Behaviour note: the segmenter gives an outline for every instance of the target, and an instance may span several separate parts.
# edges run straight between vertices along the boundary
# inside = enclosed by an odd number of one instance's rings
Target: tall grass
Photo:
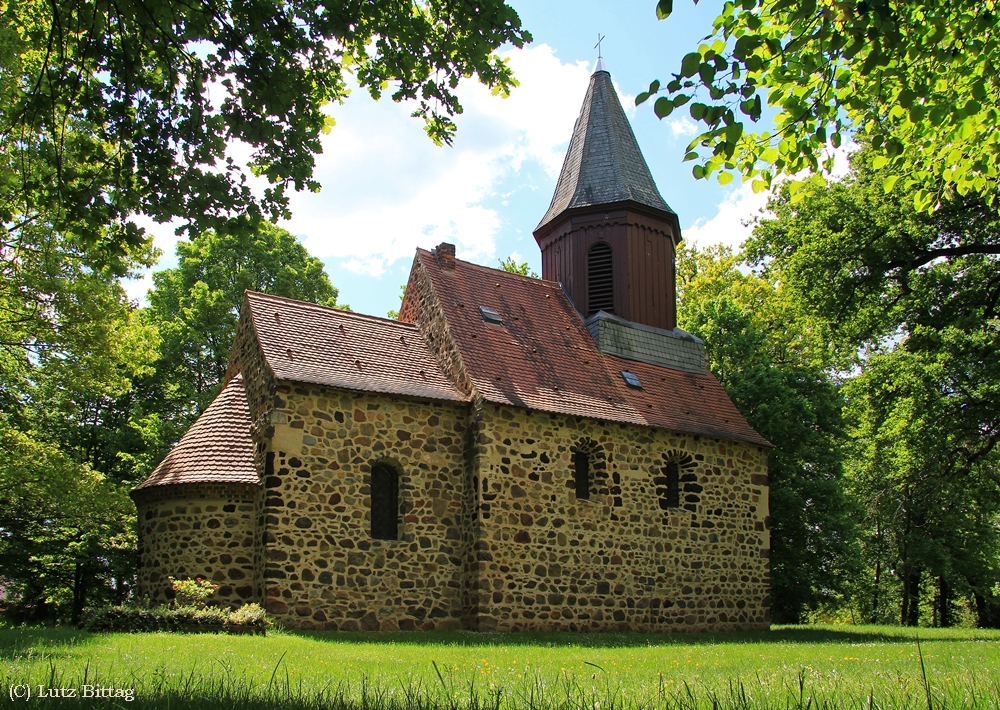
[[[279,634],[265,639],[171,635],[97,635],[56,630],[47,632],[0,630],[0,701],[10,705],[9,688],[27,684],[33,690],[29,708],[87,707],[304,710],[331,708],[338,710],[772,710],[855,709],[947,710],[951,708],[1000,709],[1000,635],[971,633],[920,639],[884,629],[865,634],[822,636],[808,630],[720,637],[694,637],[543,635],[412,635],[364,636]],[[84,699],[78,693],[84,685],[133,689],[135,699]],[[77,688],[78,698],[38,697],[39,688]]]

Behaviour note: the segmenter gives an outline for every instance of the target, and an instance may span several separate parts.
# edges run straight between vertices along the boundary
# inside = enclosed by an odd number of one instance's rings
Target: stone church
[[[681,239],[677,216],[661,197],[602,62],[589,84],[550,207],[533,233],[542,253],[542,280],[459,261],[451,244],[416,252],[398,322],[248,291],[222,392],[133,495],[138,509],[141,593],[161,602],[170,596],[168,577],[213,579],[221,605],[257,601],[288,627],[349,630],[411,630],[415,629],[707,631],[767,628],[769,621],[768,443],[748,425],[706,366],[704,342],[676,327],[674,253]]]

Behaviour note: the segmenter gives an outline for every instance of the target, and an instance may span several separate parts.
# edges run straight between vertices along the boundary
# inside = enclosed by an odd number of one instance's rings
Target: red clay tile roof
[[[439,400],[466,401],[467,397],[454,388],[440,369],[415,326],[387,319],[348,312],[304,302],[248,291],[246,295],[257,334],[266,360],[278,380],[317,384],[353,390],[402,395]]]
[[[442,269],[432,253],[418,248],[417,257],[427,269],[474,386],[487,401],[545,411],[709,435],[770,445],[746,423],[719,383],[711,374],[690,373],[601,354],[579,315],[558,283],[534,279],[457,260],[453,271]],[[628,388],[621,376],[622,369],[638,373],[647,389],[643,391]],[[505,321],[503,327],[484,322],[479,306],[496,309]]]
[[[417,257],[426,267],[474,387],[487,401],[547,411],[641,424],[646,423],[612,379],[592,338],[558,283],[534,279],[457,260],[455,270],[443,270],[431,252],[418,248]],[[483,322],[480,305],[496,309],[504,319],[503,327]]]
[[[611,373],[619,375],[623,370],[637,375],[642,385],[641,390],[624,386],[625,395],[650,426],[683,432],[690,432],[750,442],[769,447],[770,443],[752,429],[732,402],[719,381],[710,372],[705,374],[682,371],[605,354],[604,358]]]
[[[237,376],[230,381],[144,482],[137,486],[136,490],[162,485],[211,482],[236,483],[260,485],[254,462],[254,446],[250,435],[251,423],[249,410],[241,376]]]

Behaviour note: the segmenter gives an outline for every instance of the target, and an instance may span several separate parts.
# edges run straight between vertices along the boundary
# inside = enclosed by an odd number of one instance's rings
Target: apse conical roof
[[[241,374],[229,382],[145,481],[136,487],[135,491],[162,485],[200,483],[217,483],[260,484],[254,460],[254,445],[251,434],[252,422]]]
[[[659,193],[611,81],[610,74],[601,62],[592,76],[570,143],[551,204],[536,230],[541,229],[566,210],[629,201],[660,211],[675,214]]]

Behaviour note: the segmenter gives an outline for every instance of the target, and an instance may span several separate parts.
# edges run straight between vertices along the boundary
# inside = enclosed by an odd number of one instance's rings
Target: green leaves
[[[654,103],[654,111],[656,116],[661,119],[670,115],[674,108],[674,102],[665,97],[661,97]]]
[[[657,20],[663,20],[669,17],[673,11],[673,0],[657,0],[656,11]]]
[[[416,3],[390,13],[376,3],[345,7],[331,15],[326,6],[307,0],[247,5],[230,1],[182,5],[165,0],[103,4],[77,0],[26,0],[2,5],[0,72],[0,151],[0,213],[5,225],[45,223],[111,258],[122,248],[139,246],[142,234],[126,229],[129,216],[142,213],[162,223],[175,218],[195,231],[287,216],[290,191],[319,189],[312,172],[321,136],[331,128],[323,107],[347,97],[344,67],[376,98],[390,85],[394,101],[411,100],[432,141],[449,143],[456,129],[452,117],[462,109],[455,92],[461,77],[474,77],[502,95],[517,85],[508,66],[493,52],[508,43],[518,48],[531,39],[514,10],[500,0],[487,0],[472,6],[457,0],[444,0],[429,7]],[[227,141],[246,143],[253,158],[245,166],[226,159]],[[271,186],[259,196],[243,183],[250,174],[266,177]]]
[[[964,0],[931,6],[917,2],[902,2],[889,13],[883,3],[863,4],[852,10],[814,2],[765,4],[750,0],[724,4],[711,34],[696,51],[685,55],[665,90],[668,100],[683,92],[705,107],[696,119],[705,124],[696,142],[706,176],[714,171],[716,157],[724,153],[745,178],[763,179],[763,173],[791,175],[805,169],[819,170],[824,149],[842,147],[845,135],[866,135],[897,171],[907,170],[923,191],[915,203],[931,211],[949,194],[984,196],[992,205],[1000,196],[1000,78],[994,68],[1000,63],[1000,44],[994,36],[995,23],[983,19],[988,13],[977,0]],[[715,129],[721,111],[738,112],[754,122],[773,119],[776,129],[748,129],[748,139],[735,146]]]
[[[679,76],[685,78],[693,77],[694,75],[698,73],[701,66],[702,59],[700,53],[689,53],[682,59],[680,72]]]
[[[654,80],[650,85],[648,91],[639,93],[635,100],[635,105],[639,105],[649,99],[651,95],[655,94],[659,91],[660,85],[660,80]]]

